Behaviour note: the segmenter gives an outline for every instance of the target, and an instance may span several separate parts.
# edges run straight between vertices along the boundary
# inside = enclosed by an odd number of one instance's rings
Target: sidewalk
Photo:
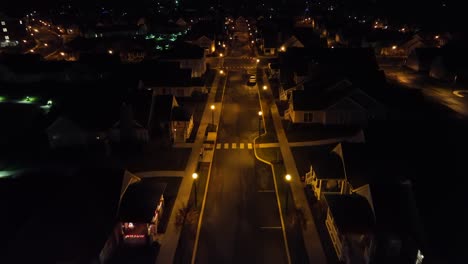
[[[299,175],[291,149],[284,131],[276,104],[271,107],[271,113],[277,136],[286,171],[292,176],[291,185],[290,184],[293,199],[296,208],[302,210],[304,214],[305,227],[302,229],[305,247],[309,258],[309,263],[327,263],[327,261],[316,226],[305,195],[304,188]]]
[[[213,86],[208,97],[200,124],[195,141],[192,146],[192,151],[188,160],[187,164],[174,206],[169,219],[166,231],[162,240],[160,250],[156,260],[157,264],[173,263],[181,232],[181,228],[177,228],[176,221],[177,214],[182,207],[188,204],[193,182],[192,175],[197,169],[198,162],[200,161],[200,153],[205,137],[205,133],[207,126],[211,123],[212,113],[210,107],[214,102],[215,95],[217,90],[220,76],[217,73],[213,82]],[[215,113],[219,116],[221,104],[215,104],[216,108]]]

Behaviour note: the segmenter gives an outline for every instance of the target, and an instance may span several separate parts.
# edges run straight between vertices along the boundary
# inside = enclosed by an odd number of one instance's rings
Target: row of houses
[[[326,125],[348,125],[365,126],[370,120],[386,118],[386,111],[385,106],[369,95],[382,89],[385,84],[385,76],[379,69],[372,49],[340,49],[318,48],[290,48],[280,55],[277,69],[273,70],[280,80],[279,97],[281,101],[287,102],[284,114],[284,118],[295,124],[304,123]]]
[[[421,252],[423,246],[419,217],[414,198],[411,182],[407,180],[387,180],[386,173],[377,171],[378,166],[372,163],[384,164],[383,160],[375,156],[375,151],[363,143],[340,143],[315,151],[309,155],[309,168],[302,168],[306,184],[313,195],[320,203],[320,211],[337,258],[344,263],[421,263],[423,256]],[[391,165],[387,161],[386,166]]]
[[[141,178],[126,170],[104,167],[98,167],[64,169],[59,165],[52,170],[43,168],[30,169],[14,176],[2,180],[3,199],[8,203],[7,209],[6,221],[10,227],[0,241],[2,245],[0,260],[5,263],[39,261],[50,262],[99,263],[109,263],[116,259],[123,260],[119,254],[128,248],[138,245],[148,245],[156,243],[165,229],[161,222],[163,218],[167,199],[175,199],[167,193],[167,184],[156,178]],[[23,254],[25,249],[31,242],[36,245],[29,250],[30,254]],[[35,200],[35,205],[31,208],[31,200]]]

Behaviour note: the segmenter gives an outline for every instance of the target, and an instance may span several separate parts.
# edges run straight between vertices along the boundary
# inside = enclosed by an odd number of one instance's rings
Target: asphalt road
[[[259,122],[258,113],[260,109],[256,87],[247,87],[247,69],[228,70],[228,79],[225,91],[218,135],[218,141],[223,147],[215,152],[204,212],[196,258],[196,263],[287,263],[287,258],[285,252],[285,245],[282,234],[279,211],[277,205],[272,176],[267,165],[256,161],[252,149],[248,149],[247,143],[252,143],[254,138],[258,133],[258,126]],[[229,68],[234,63],[227,59],[225,66]],[[253,63],[244,63],[246,67]],[[241,150],[240,143],[245,143]]]
[[[34,53],[39,53],[42,57],[46,57],[51,54],[55,52],[61,47],[62,43],[61,39],[57,34],[46,27],[42,26],[36,26],[38,25],[32,27],[36,29],[39,31],[34,33],[34,37],[36,41],[36,46],[32,49],[34,49]]]
[[[468,97],[459,97],[452,93],[453,90],[459,89],[459,87],[430,78],[423,74],[412,71],[401,66],[397,65],[398,66],[381,66],[385,73],[388,80],[407,88],[421,90],[423,95],[429,99],[453,111],[451,115],[457,118],[466,119],[468,116]]]

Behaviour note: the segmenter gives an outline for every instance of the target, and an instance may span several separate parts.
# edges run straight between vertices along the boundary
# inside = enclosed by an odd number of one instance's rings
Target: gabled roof
[[[174,121],[188,121],[191,119],[192,115],[187,110],[182,107],[178,106],[177,106],[172,109],[172,115],[171,120]]]
[[[326,89],[321,91],[301,90],[297,90],[293,91],[291,99],[293,103],[294,110],[305,111],[324,110],[331,106],[335,104],[339,101],[344,99],[356,89],[352,86],[350,82],[346,80],[342,80],[334,85],[330,86]]]
[[[179,42],[170,50],[166,52],[161,55],[161,59],[165,60],[194,59],[200,59],[204,58],[204,49],[196,45],[184,42]]]
[[[120,205],[118,217],[120,221],[126,222],[149,223],[151,222],[160,200],[161,199],[167,185],[166,183],[162,183],[159,179],[151,178],[142,178],[140,181],[130,184],[124,194]]]
[[[177,106],[178,106],[175,96],[171,95],[167,94],[169,95],[158,95],[153,98],[154,101],[153,106],[153,110],[152,110],[155,117],[159,122],[170,122],[172,119],[172,109]]]
[[[395,182],[393,183],[373,183],[363,186],[355,191],[357,194],[362,195],[368,199],[371,205],[375,215],[378,230],[383,233],[399,234],[402,239],[409,236],[417,241],[421,242],[421,224],[416,203],[411,184],[408,182],[399,183]]]
[[[367,199],[357,194],[349,195],[324,194],[325,200],[331,212],[334,221],[340,233],[356,233],[360,234],[364,233],[373,232],[375,224],[374,214]]]
[[[98,257],[115,225],[123,173],[123,170],[91,167],[83,168],[68,168],[65,172],[55,166],[53,170],[40,170],[11,179],[9,188],[2,189],[1,193],[5,195],[8,215],[7,223],[11,220],[4,236],[8,241],[7,254],[7,263],[29,263],[33,262],[52,263],[64,262],[83,263],[90,263]],[[24,254],[24,248],[28,249],[29,254]],[[36,245],[31,248],[30,243]]]
[[[310,162],[313,169],[316,173],[317,179],[345,179],[343,164],[342,160],[338,153],[333,150],[325,152],[313,157],[309,157]]]

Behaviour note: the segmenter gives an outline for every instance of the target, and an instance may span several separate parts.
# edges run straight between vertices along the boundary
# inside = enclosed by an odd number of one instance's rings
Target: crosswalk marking
[[[228,143],[222,142],[224,143],[218,143],[216,144],[216,148],[217,150],[222,149],[231,149],[235,150],[244,149],[252,149],[253,147],[252,143],[248,143],[242,142],[244,143],[238,142],[232,142]]]

